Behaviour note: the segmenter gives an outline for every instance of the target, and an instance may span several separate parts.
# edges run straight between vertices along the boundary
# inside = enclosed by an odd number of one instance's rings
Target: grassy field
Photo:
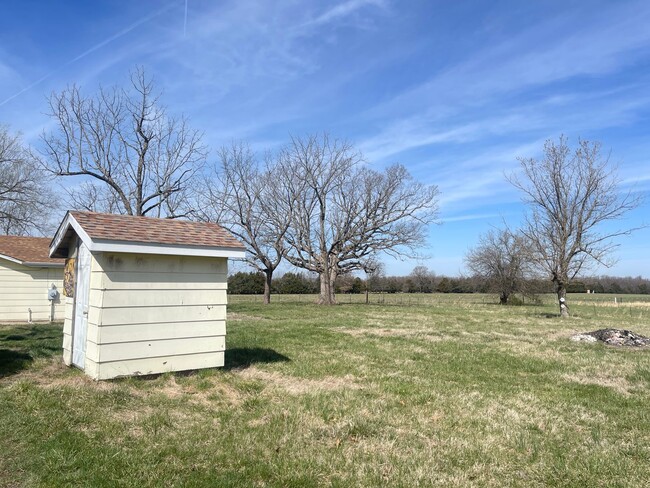
[[[625,350],[568,341],[572,333],[619,326],[650,336],[650,307],[639,298],[621,304],[572,298],[574,317],[561,321],[553,304],[500,307],[492,296],[433,296],[381,304],[344,303],[337,307],[320,308],[307,299],[284,297],[268,308],[246,297],[233,297],[229,310],[226,368],[95,383],[76,370],[60,365],[61,325],[0,326],[0,486],[275,486],[279,487],[332,486],[590,486],[648,486],[650,482],[650,350]]]

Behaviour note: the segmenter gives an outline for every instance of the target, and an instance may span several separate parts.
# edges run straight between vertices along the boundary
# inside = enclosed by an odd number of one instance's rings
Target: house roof
[[[49,250],[50,238],[18,236],[0,236],[0,259],[6,259],[23,265],[35,267],[63,267],[64,263],[64,259],[52,258],[49,255]]]
[[[67,256],[70,237],[76,233],[91,251],[104,251],[223,257],[243,257],[245,248],[241,243],[222,227],[214,223],[196,222],[125,215],[108,214],[91,212],[69,211],[64,219],[50,245],[50,255],[59,257]]]

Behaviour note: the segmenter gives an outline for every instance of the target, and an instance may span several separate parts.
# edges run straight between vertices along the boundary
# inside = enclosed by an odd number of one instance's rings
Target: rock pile
[[[650,338],[640,335],[628,330],[607,328],[609,329],[601,329],[596,331],[583,333],[574,335],[570,339],[577,342],[581,341],[588,342],[594,342],[601,341],[606,344],[614,346],[637,347],[643,347],[650,346]]]

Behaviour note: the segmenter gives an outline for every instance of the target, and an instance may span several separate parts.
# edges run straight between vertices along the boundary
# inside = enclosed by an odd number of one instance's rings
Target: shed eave
[[[21,260],[8,255],[0,254],[0,259],[9,261],[26,267],[43,268],[63,268],[64,263],[50,262],[30,262]]]
[[[184,246],[153,243],[138,243],[119,241],[94,239],[89,247],[91,252],[113,252],[143,254],[168,255],[177,255],[203,257],[220,257],[236,259],[241,259],[245,257],[245,250],[240,248],[218,247],[192,246]]]
[[[92,240],[72,215],[68,211],[53,238],[51,242],[49,256],[52,257],[67,257],[67,253],[62,254],[58,252],[64,241],[68,231],[71,228],[82,241],[90,248],[92,248]]]
[[[22,262],[21,264],[28,267],[49,268],[61,268],[65,267],[63,262],[59,263],[45,262]]]
[[[0,254],[0,259],[3,259],[12,262],[22,265],[24,264],[24,262],[20,260],[10,256],[2,254]]]

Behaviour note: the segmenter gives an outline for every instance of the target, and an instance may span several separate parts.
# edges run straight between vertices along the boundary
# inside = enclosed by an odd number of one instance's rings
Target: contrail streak
[[[186,35],[187,20],[188,4],[188,0],[185,0],[185,7],[184,18],[183,37],[187,36]]]
[[[86,57],[90,54],[100,49],[110,43],[122,37],[141,25],[150,21],[154,18],[164,13],[170,9],[171,5],[170,5],[153,13],[132,24],[97,44],[70,60],[64,63],[54,70],[35,81],[9,97],[0,102],[0,107],[31,89],[54,75],[66,67]]]

